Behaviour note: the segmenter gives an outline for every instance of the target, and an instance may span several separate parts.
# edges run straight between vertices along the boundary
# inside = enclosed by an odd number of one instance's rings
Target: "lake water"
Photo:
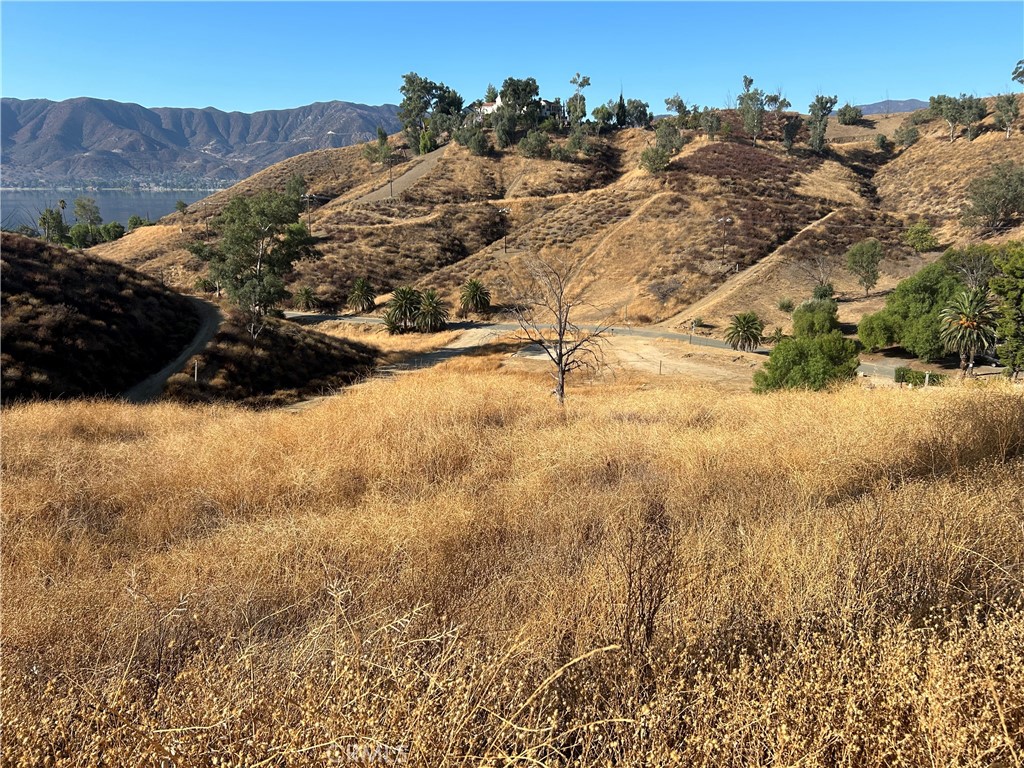
[[[133,214],[154,221],[174,211],[178,199],[191,203],[213,194],[209,191],[173,191],[159,192],[145,191],[135,192],[103,190],[99,191],[45,190],[0,190],[0,220],[4,228],[12,229],[24,224],[37,228],[40,213],[48,207],[56,208],[58,200],[64,199],[66,203],[65,220],[70,226],[75,223],[73,211],[75,197],[90,197],[96,200],[104,223],[116,221],[126,226],[128,220]]]

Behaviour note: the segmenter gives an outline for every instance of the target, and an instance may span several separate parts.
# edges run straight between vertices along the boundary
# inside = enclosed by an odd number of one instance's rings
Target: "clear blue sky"
[[[1020,2],[764,2],[374,3],[320,2],[4,2],[0,3],[3,96],[59,100],[83,95],[154,106],[211,107],[247,112],[290,107],[334,99],[369,104],[398,103],[402,74],[411,71],[453,87],[469,101],[482,97],[488,82],[499,86],[506,76],[536,77],[545,98],[571,95],[569,80],[577,70],[592,77],[587,99],[589,108],[618,95],[621,84],[626,96],[648,101],[655,112],[664,112],[664,99],[678,91],[687,103],[722,107],[740,91],[744,73],[768,92],[779,88],[802,111],[816,93],[837,94],[841,102],[861,103],[963,92],[986,96],[1016,88],[1009,77],[1016,61],[1024,57],[1024,4]]]

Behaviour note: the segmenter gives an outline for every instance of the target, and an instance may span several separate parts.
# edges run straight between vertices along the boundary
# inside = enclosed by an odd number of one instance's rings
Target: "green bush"
[[[917,252],[925,252],[939,249],[939,243],[932,233],[931,227],[924,221],[919,221],[909,227],[903,235],[903,241]]]
[[[551,157],[550,142],[547,134],[539,130],[530,130],[517,146],[519,154],[528,158],[538,158],[545,159]]]
[[[911,146],[919,140],[920,134],[918,130],[913,124],[909,126],[900,126],[894,133],[894,137],[895,141],[898,145],[906,148]]]
[[[839,325],[837,314],[838,310],[836,302],[830,299],[814,299],[804,302],[795,309],[792,316],[793,322],[793,332],[795,337],[809,337],[827,334],[838,329]]]
[[[990,175],[975,179],[969,184],[967,192],[967,201],[960,220],[966,225],[992,230],[1007,227],[1016,223],[1024,214],[1024,166],[1010,161],[996,165]]]
[[[571,162],[575,160],[575,154],[564,147],[559,145],[555,145],[551,147],[551,159],[563,162]]]
[[[821,390],[834,383],[854,379],[859,364],[856,343],[844,337],[836,330],[826,334],[781,340],[771,351],[762,369],[754,374],[754,391],[761,393],[779,389],[800,389]]]
[[[670,160],[670,154],[666,149],[655,146],[649,147],[642,152],[640,162],[640,167],[652,174],[658,174],[664,172],[668,167]]]
[[[873,352],[889,346],[895,341],[895,331],[891,317],[884,310],[879,312],[865,315],[857,326],[858,337],[862,345]]]
[[[885,134],[877,134],[874,141],[876,149],[883,152],[889,152],[893,145]]]
[[[838,121],[842,125],[854,125],[863,118],[863,112],[858,108],[846,103],[836,112]]]
[[[793,300],[789,298],[782,298],[778,303],[778,309],[784,312],[791,313],[794,309],[795,304]]]
[[[830,299],[835,295],[834,286],[830,283],[815,286],[812,292],[812,298],[815,300],[825,300]]]

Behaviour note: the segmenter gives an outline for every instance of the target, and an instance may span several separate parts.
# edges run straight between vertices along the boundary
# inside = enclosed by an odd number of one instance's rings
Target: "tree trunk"
[[[960,356],[960,375],[962,379],[966,376],[967,366],[967,355],[961,351]]]

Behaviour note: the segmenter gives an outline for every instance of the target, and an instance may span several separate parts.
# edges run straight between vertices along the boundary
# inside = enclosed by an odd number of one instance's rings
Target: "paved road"
[[[157,398],[162,392],[168,378],[181,370],[189,358],[203,349],[216,333],[222,320],[219,308],[210,303],[194,297],[186,297],[193,304],[201,321],[200,327],[192,341],[175,359],[159,371],[122,393],[123,398],[132,403],[143,403]]]

